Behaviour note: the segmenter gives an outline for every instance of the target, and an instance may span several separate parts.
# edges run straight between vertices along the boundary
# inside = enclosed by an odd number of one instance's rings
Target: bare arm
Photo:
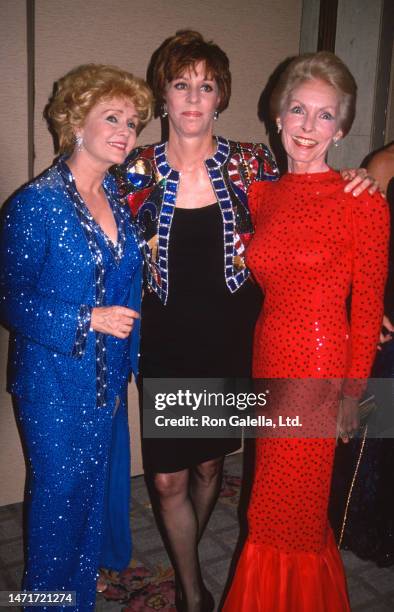
[[[372,159],[369,163],[367,167],[367,172],[378,181],[381,188],[385,193],[388,185],[390,178],[394,176],[394,152],[382,151],[374,155]]]

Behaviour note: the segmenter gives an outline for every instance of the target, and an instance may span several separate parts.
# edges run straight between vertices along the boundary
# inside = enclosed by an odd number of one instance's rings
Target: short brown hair
[[[287,66],[281,75],[271,95],[270,106],[271,117],[275,120],[283,111],[293,90],[303,82],[314,79],[320,80],[333,87],[339,95],[339,112],[340,128],[345,136],[351,128],[355,115],[356,104],[357,86],[353,76],[341,59],[331,52],[322,51],[315,53],[307,53],[294,58]]]
[[[54,92],[45,110],[44,115],[56,133],[59,143],[59,152],[72,152],[75,142],[75,129],[83,125],[88,113],[99,101],[116,97],[124,98],[132,102],[136,109],[139,119],[138,132],[152,118],[153,96],[145,81],[133,75],[114,66],[98,64],[87,64],[76,67],[55,83]]]
[[[222,112],[227,108],[231,93],[231,76],[228,57],[219,46],[210,41],[205,41],[200,33],[192,30],[180,30],[173,36],[166,39],[153,55],[148,72],[148,81],[154,93],[156,105],[156,113],[159,114],[160,108],[165,100],[165,91],[167,83],[180,76],[187,70],[195,67],[197,63],[201,62],[205,63],[206,75],[215,80],[218,87],[220,99],[217,111]]]

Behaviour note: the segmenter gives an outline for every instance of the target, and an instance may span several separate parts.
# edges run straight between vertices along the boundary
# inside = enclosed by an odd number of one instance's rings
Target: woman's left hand
[[[377,191],[379,190],[379,183],[369,174],[365,168],[359,168],[355,169],[345,169],[341,170],[341,175],[344,180],[349,181],[343,190],[348,193],[351,192],[356,197],[362,193],[367,189],[369,194],[373,195]]]
[[[340,437],[344,443],[347,443],[353,436],[359,427],[359,401],[357,398],[343,397],[340,403],[337,420],[337,427],[338,437]]]
[[[382,329],[380,335],[379,341],[378,350],[381,350],[381,345],[393,340],[394,327],[389,318],[385,315],[384,314],[382,325]]]

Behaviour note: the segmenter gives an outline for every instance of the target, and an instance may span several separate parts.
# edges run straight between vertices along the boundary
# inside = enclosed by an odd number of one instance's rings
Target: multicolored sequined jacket
[[[120,194],[129,204],[146,244],[145,252],[147,263],[147,283],[157,294],[165,305],[169,293],[171,280],[168,273],[168,252],[172,220],[180,177],[180,173],[169,166],[166,155],[166,142],[139,148],[133,151],[122,166],[115,169]],[[248,278],[249,272],[244,263],[245,248],[253,233],[253,229],[247,202],[247,189],[254,180],[277,180],[278,170],[269,149],[263,144],[240,143],[217,137],[217,150],[212,158],[205,160],[205,165],[222,212],[224,237],[224,274],[227,286],[231,292],[235,292]]]
[[[118,230],[118,244],[112,247],[116,274],[111,275],[112,281],[106,281],[108,269],[105,263],[111,256],[110,252],[103,253],[104,234],[98,234],[99,229],[77,193],[71,172],[61,158],[57,163],[18,192],[5,206],[0,231],[0,320],[10,331],[8,391],[17,396],[36,403],[49,402],[80,406],[85,402],[99,406],[112,405],[117,396],[124,396],[131,367],[136,373],[139,347],[139,322],[137,321],[130,339],[121,340],[96,332],[89,332],[91,308],[95,306],[106,306],[108,291],[120,298],[116,303],[139,311],[141,298],[141,275],[142,259],[129,209],[119,203],[116,185],[113,176],[107,175],[102,185],[111,205]],[[110,377],[107,366],[110,360],[113,370]]]

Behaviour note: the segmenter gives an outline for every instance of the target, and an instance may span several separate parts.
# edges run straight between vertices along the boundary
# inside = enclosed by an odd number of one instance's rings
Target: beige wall
[[[385,142],[386,144],[394,140],[394,44],[393,42],[391,61],[390,85],[389,92],[389,101],[387,111],[386,129],[385,138]]]
[[[144,77],[152,53],[165,38],[181,28],[190,27],[201,31],[205,37],[214,39],[229,55],[233,76],[233,94],[230,107],[218,121],[217,130],[229,137],[254,140],[264,138],[263,128],[257,117],[257,102],[262,89],[275,66],[285,57],[298,52],[302,0],[215,0],[147,0],[143,2],[128,0],[36,0],[36,115],[35,119],[36,139],[36,173],[46,167],[51,162],[51,140],[41,116],[54,80],[73,66],[88,61],[113,63]],[[160,138],[159,121],[154,121],[142,135],[141,142],[154,142]],[[59,31],[63,42],[59,44]]]
[[[1,115],[0,122],[0,149],[1,153],[0,174],[0,202],[3,202],[6,197],[28,178],[27,127],[27,59],[26,36],[26,15],[25,0],[0,0],[0,66],[1,74],[0,101]]]
[[[28,180],[27,126],[27,59],[26,36],[26,13],[25,0],[1,0],[0,5],[0,39],[1,43],[0,64],[0,106],[1,110],[0,123],[0,149],[1,153],[0,174],[0,201],[2,202],[22,183]],[[8,334],[0,327],[0,505],[21,499],[24,479],[24,462],[20,443],[16,428],[10,399],[5,389]]]
[[[204,0],[89,0],[35,0],[35,116],[34,120],[35,174],[49,165],[53,157],[52,141],[42,118],[42,112],[56,79],[74,66],[84,62],[114,63],[143,77],[152,53],[166,37],[174,33],[176,29],[190,27],[201,31],[205,37],[214,39],[229,55],[233,76],[233,94],[230,107],[218,121],[217,132],[231,138],[247,140],[265,140],[264,130],[257,117],[257,102],[269,75],[282,59],[298,52],[302,0]],[[0,134],[5,137],[1,150],[7,159],[2,169],[6,178],[1,184],[3,199],[27,179],[27,119],[25,9],[23,0],[0,0],[0,30],[2,44],[7,43],[7,58],[1,53],[0,62],[3,88],[2,107],[9,111],[2,114]],[[2,404],[0,415],[1,446],[0,465],[0,505],[21,500],[23,488],[23,460],[9,400],[2,385],[0,399]],[[141,470],[138,442],[139,432],[134,388],[130,388],[130,411],[133,438],[132,445],[134,474]],[[153,142],[160,138],[160,124],[156,120],[142,133],[141,142]],[[4,333],[1,342],[3,381],[6,345]],[[10,115],[14,120],[9,124]]]
[[[331,148],[328,157],[329,164],[336,168],[358,167],[366,155],[371,151],[373,134],[373,119],[376,91],[376,84],[383,5],[383,0],[375,0],[371,2],[367,0],[338,0],[338,16],[335,48],[335,52],[347,65],[355,78],[358,88],[356,116],[350,132],[344,140],[340,141],[338,148]]]

